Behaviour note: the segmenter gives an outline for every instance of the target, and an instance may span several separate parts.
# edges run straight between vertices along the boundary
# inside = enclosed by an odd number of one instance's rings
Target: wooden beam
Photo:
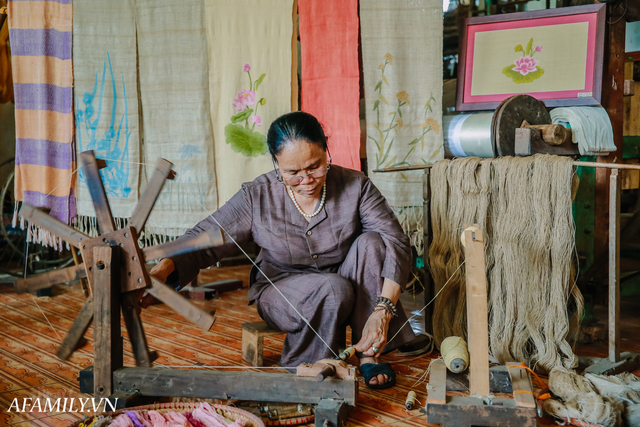
[[[28,222],[39,226],[72,245],[78,247],[80,246],[82,241],[90,240],[90,237],[74,229],[56,218],[51,216],[47,213],[26,203],[23,203],[19,212],[19,216],[23,218]]]
[[[429,303],[432,298],[434,292],[433,288],[432,277],[429,268],[429,255],[431,234],[430,217],[430,200],[431,196],[430,179],[430,169],[425,169],[422,177],[423,197],[423,261],[425,273],[424,278],[424,301],[425,305]],[[429,305],[424,311],[425,321],[424,329],[428,334],[433,332],[432,318],[433,310],[433,306]]]
[[[466,230],[464,233],[466,242],[465,253],[466,286],[467,304],[468,331],[469,351],[470,356],[469,373],[470,395],[488,396],[490,392],[488,351],[488,323],[487,292],[483,233],[480,229],[476,231]],[[473,225],[479,229],[478,224]]]
[[[30,293],[34,293],[38,290],[48,288],[54,285],[62,283],[71,282],[86,277],[86,272],[83,264],[80,264],[60,269],[52,270],[42,274],[24,279],[18,279],[16,282],[15,287],[17,294]]]
[[[529,373],[520,363],[512,362],[508,362],[506,365],[511,380],[512,390],[516,406],[521,407],[536,408],[536,405],[534,397],[533,390]]]
[[[122,295],[122,302],[121,309],[136,362],[136,367],[151,367],[152,361],[148,345],[135,298],[137,292],[127,292]]]
[[[100,166],[96,158],[93,150],[81,152],[80,157],[83,164],[89,192],[92,198],[100,231],[100,234],[105,234],[115,231],[115,226],[106,194],[102,179],[99,172]]]
[[[134,228],[138,234],[142,231],[160,193],[167,179],[172,180],[175,176],[175,172],[172,171],[172,163],[162,158],[159,158],[156,165],[156,168],[136,206],[130,220],[129,225]]]
[[[219,228],[216,227],[194,236],[180,238],[163,244],[143,248],[142,251],[146,261],[150,261],[156,259],[169,257],[191,252],[198,250],[210,248],[224,244],[225,240]]]
[[[609,328],[609,362],[620,362],[620,332],[619,328],[620,318],[620,207],[621,195],[618,170],[613,170],[610,177],[609,225],[609,303],[608,308],[609,314],[608,318]]]
[[[436,404],[446,405],[446,384],[447,370],[443,361],[435,359],[430,363],[429,386],[427,401],[427,405]]]
[[[209,330],[215,321],[215,317],[194,305],[177,292],[167,285],[151,277],[151,288],[148,288],[148,292],[155,297],[166,304],[183,317],[188,320],[194,323],[205,331]]]
[[[108,398],[116,389],[113,383],[113,372],[123,366],[123,353],[120,320],[120,306],[119,302],[121,273],[120,268],[120,251],[118,246],[97,246],[93,248],[94,284],[94,360],[94,398]]]
[[[603,70],[601,105],[605,108],[611,121],[616,150],[605,157],[601,156],[597,158],[597,162],[622,162],[624,101],[623,90],[624,82],[625,44],[625,34],[626,24],[624,18],[616,22],[619,12],[615,11],[616,5],[607,3],[607,19],[605,35],[605,46]],[[596,175],[594,211],[595,215],[594,226],[594,253],[596,257],[607,252],[607,242],[609,223],[608,211],[609,189],[609,181],[610,171],[603,169],[596,169]]]
[[[189,369],[131,368],[126,367],[113,372],[113,379],[118,389],[136,389],[144,396],[164,396],[198,398],[229,399],[274,402],[292,402],[312,404],[318,404],[321,399],[341,399],[350,405],[355,405],[358,387],[357,381],[328,378],[320,383],[314,377],[300,377],[290,374],[255,372],[226,372],[209,370]]]
[[[56,354],[56,356],[62,360],[67,360],[78,346],[83,337],[84,334],[93,320],[94,310],[93,296],[89,296],[86,301],[77,317],[75,319],[70,329],[64,339]]]

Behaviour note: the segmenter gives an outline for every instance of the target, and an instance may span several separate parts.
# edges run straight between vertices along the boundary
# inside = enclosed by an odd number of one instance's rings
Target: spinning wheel
[[[158,245],[140,248],[138,244],[138,232],[143,229],[164,184],[166,179],[173,179],[175,175],[171,168],[172,163],[160,158],[150,181],[134,210],[128,226],[120,230],[116,229],[99,170],[106,166],[106,161],[95,158],[94,151],[84,151],[80,156],[86,174],[88,187],[96,212],[100,235],[93,239],[49,215],[45,212],[23,203],[19,214],[30,223],[35,224],[80,249],[83,259],[83,264],[53,271],[37,276],[16,281],[17,293],[33,292],[53,285],[86,277],[89,283],[90,295],[57,352],[57,356],[66,361],[78,345],[96,313],[108,309],[107,316],[118,333],[108,331],[111,336],[108,340],[119,340],[119,316],[114,308],[120,304],[138,367],[150,367],[152,362],[138,310],[138,297],[141,289],[145,289],[185,318],[205,330],[209,330],[215,320],[212,315],[193,305],[170,287],[148,275],[144,265],[146,261],[167,257],[223,244],[225,240],[218,228],[191,238],[184,238]],[[98,358],[99,336],[105,326],[96,321],[96,359]]]

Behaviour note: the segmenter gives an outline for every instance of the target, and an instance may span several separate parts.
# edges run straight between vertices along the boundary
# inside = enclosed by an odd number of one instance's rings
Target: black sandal
[[[371,389],[386,389],[392,387],[396,385],[396,375],[391,366],[390,363],[382,363],[378,364],[370,363],[365,363],[360,366],[360,370],[363,375],[365,380],[365,384]],[[375,376],[380,374],[387,375],[389,379],[388,381],[382,384],[370,384],[369,381]]]

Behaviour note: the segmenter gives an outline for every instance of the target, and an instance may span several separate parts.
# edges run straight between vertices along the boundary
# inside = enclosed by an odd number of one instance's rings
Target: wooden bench
[[[242,358],[247,362],[253,366],[263,366],[263,342],[264,336],[279,335],[286,334],[286,333],[278,330],[274,330],[269,328],[263,320],[258,322],[253,322],[243,323],[242,334]]]

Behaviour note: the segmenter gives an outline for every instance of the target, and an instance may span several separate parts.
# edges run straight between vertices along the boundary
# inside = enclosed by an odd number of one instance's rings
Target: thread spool
[[[462,232],[460,239],[462,244],[462,246],[466,248],[466,244],[465,233],[467,231],[471,231],[473,232],[480,231],[480,229],[476,227],[472,226],[468,227]]]
[[[355,350],[353,347],[349,347],[346,349],[339,355],[338,359],[345,361],[354,355],[355,355]]]
[[[412,410],[416,405],[417,396],[415,392],[414,391],[410,391],[407,396],[405,403],[405,406],[407,410]]]
[[[440,348],[442,356],[445,362],[447,369],[454,373],[461,373],[469,366],[469,356],[467,344],[461,337],[451,336],[442,341]]]
[[[450,156],[461,157],[474,156],[484,158],[491,158],[495,157],[493,145],[492,126],[494,115],[494,111],[484,112],[466,113],[450,116],[443,116],[443,133],[445,153]]]

